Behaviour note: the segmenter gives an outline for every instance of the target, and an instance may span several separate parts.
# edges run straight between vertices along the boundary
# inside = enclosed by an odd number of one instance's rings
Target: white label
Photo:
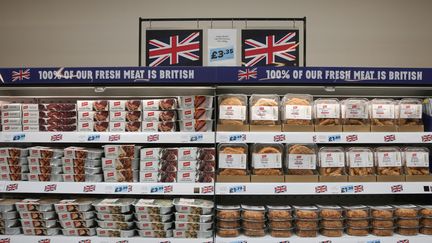
[[[394,119],[395,117],[395,109],[394,111],[395,106],[392,104],[373,104],[372,107],[372,118],[390,119]]]
[[[219,117],[220,119],[229,120],[246,120],[246,106],[234,106],[222,105],[220,106]]]
[[[406,162],[406,166],[409,167],[429,167],[429,154],[426,152],[418,151],[420,152],[405,152]]]
[[[349,166],[353,168],[366,167],[372,167],[374,166],[373,161],[373,154],[370,152],[349,152],[348,154],[350,162],[350,164]]]
[[[113,100],[109,101],[109,107],[110,111],[125,111],[125,107],[126,101],[124,100]]]
[[[288,169],[312,169],[312,170],[316,169],[316,156],[311,154],[289,154],[288,157]]]
[[[281,154],[280,153],[262,154],[254,153],[252,159],[252,164],[253,168],[257,169],[276,168],[282,168],[281,158]]]
[[[368,115],[366,111],[366,106],[361,104],[346,104],[345,109],[345,118],[352,119],[352,118],[357,119],[367,119],[368,117]]]
[[[400,154],[399,152],[379,152],[377,153],[378,159],[378,166],[381,167],[397,167],[402,166]]]
[[[296,119],[311,120],[311,106],[299,105],[286,105],[285,108],[285,112],[284,119]]]
[[[143,110],[159,110],[159,106],[160,100],[143,100]]]
[[[323,167],[345,167],[344,154],[343,152],[320,152],[320,166]]]
[[[227,168],[242,169],[246,169],[247,158],[246,154],[231,154],[219,153],[219,168]]]
[[[252,106],[252,120],[256,120],[261,121],[259,120],[272,121],[277,121],[278,119],[278,107],[276,106]]]
[[[319,118],[340,118],[340,105],[338,104],[317,104],[317,112],[316,117]]]
[[[103,204],[113,204],[117,202],[119,200],[117,199],[103,199],[100,203],[100,204],[98,205],[103,206]]]
[[[420,104],[401,104],[400,107],[400,118],[409,119],[421,119],[422,117],[422,105]]]

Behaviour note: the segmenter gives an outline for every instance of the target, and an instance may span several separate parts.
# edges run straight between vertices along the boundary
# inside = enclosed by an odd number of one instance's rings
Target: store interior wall
[[[163,0],[144,1],[140,0],[117,1],[113,0],[78,0],[70,1],[48,0],[35,1],[31,0],[1,0],[0,5],[0,67],[30,66],[34,67],[55,66],[138,66],[138,17],[154,18],[174,17],[308,17],[307,35],[307,56],[308,66],[432,67],[432,33],[431,29],[432,17],[432,0],[362,0],[328,0],[324,1],[312,0]],[[196,27],[196,23],[192,23],[190,27]]]

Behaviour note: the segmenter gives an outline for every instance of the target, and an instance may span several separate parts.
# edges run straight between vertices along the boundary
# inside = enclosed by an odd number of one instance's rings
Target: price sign
[[[208,66],[237,66],[236,60],[237,40],[237,29],[209,29],[208,32],[207,46],[208,60]]]
[[[210,50],[210,61],[224,60],[233,59],[234,57],[234,47],[227,47],[223,48],[215,48]]]

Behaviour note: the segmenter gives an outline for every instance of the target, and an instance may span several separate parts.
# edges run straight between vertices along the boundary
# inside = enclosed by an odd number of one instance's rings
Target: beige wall
[[[426,0],[276,0],[158,0],[151,1],[135,0],[75,0],[71,1],[51,0],[0,0],[0,67],[27,66],[137,66],[138,17],[297,17],[308,16],[308,66],[373,66],[432,67],[432,1]]]

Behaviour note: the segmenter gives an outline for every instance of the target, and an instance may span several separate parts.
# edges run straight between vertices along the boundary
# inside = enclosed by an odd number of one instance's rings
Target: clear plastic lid
[[[278,175],[282,174],[282,160],[283,146],[280,144],[273,144],[257,143],[252,145],[252,162],[251,164],[255,174],[260,175],[269,175],[274,173]]]
[[[341,207],[337,205],[315,205],[319,208],[320,212],[320,216],[325,219],[339,219],[343,218],[344,209]]]
[[[293,206],[294,210],[294,214],[296,218],[301,219],[313,219],[315,220],[319,218],[319,208],[315,206],[295,206],[295,205]]]
[[[316,174],[316,168],[317,160],[316,156],[317,146],[314,144],[290,144],[286,146],[286,150],[285,163],[288,170],[288,174],[293,175],[312,175]]]
[[[392,219],[394,218],[394,214],[395,208],[389,205],[383,205],[381,206],[370,206],[371,214],[371,215],[373,218],[384,219]]]
[[[395,118],[396,120],[396,104],[395,100],[391,99],[377,99],[379,98],[371,100],[370,105],[370,110],[372,121],[372,125],[379,126],[392,126],[396,125]]]
[[[320,98],[314,101],[314,107],[315,125],[329,126],[338,125],[342,124],[341,123],[340,119],[341,117],[341,108],[339,100],[335,98]]]
[[[220,95],[218,98],[219,110],[219,116],[218,123],[224,125],[240,125],[247,124],[248,111],[247,108],[248,100],[246,95],[242,94],[228,94],[224,95]]]
[[[402,159],[403,163],[405,166],[405,171],[406,175],[428,175],[430,174],[429,167],[429,149],[425,147],[405,147],[402,151]]]
[[[370,124],[369,115],[369,102],[367,99],[361,98],[350,98],[342,101],[342,112],[343,124],[346,125],[368,125]]]
[[[280,100],[278,95],[272,94],[267,95],[252,95],[249,100],[250,108],[250,124],[255,125],[274,125],[279,124],[279,104]]]
[[[420,209],[421,208],[413,204],[405,204],[403,205],[392,205],[395,209],[395,216],[403,218],[406,217],[411,218],[415,217],[414,218],[418,216]]]
[[[223,170],[224,169],[241,169],[245,170],[247,169],[248,153],[248,145],[246,144],[240,144],[235,143],[231,144],[219,144],[218,147],[218,154],[219,152],[218,163],[219,169]]]
[[[319,160],[320,174],[326,176],[340,176],[345,174],[345,152],[343,148],[341,147],[321,147],[319,153],[319,157],[318,155]]]
[[[368,147],[352,147],[347,149],[346,154],[346,159],[349,170],[348,174],[351,176],[358,176],[375,175],[375,170],[374,155],[372,149]]]
[[[351,206],[341,206],[345,209],[347,218],[351,219],[355,218],[360,219],[368,218],[370,214],[370,209],[368,206],[364,205],[355,205]]]
[[[282,98],[281,111],[281,119],[284,124],[293,125],[312,125],[312,120],[313,98],[311,95],[301,94],[287,94]]]
[[[421,125],[423,124],[422,119],[422,100],[418,99],[408,98],[404,98],[406,99],[402,99],[399,101],[398,112],[398,125],[401,126],[417,125]]]
[[[402,175],[402,164],[401,151],[399,147],[377,147],[374,156],[377,164],[378,170],[377,174],[380,175]]]

